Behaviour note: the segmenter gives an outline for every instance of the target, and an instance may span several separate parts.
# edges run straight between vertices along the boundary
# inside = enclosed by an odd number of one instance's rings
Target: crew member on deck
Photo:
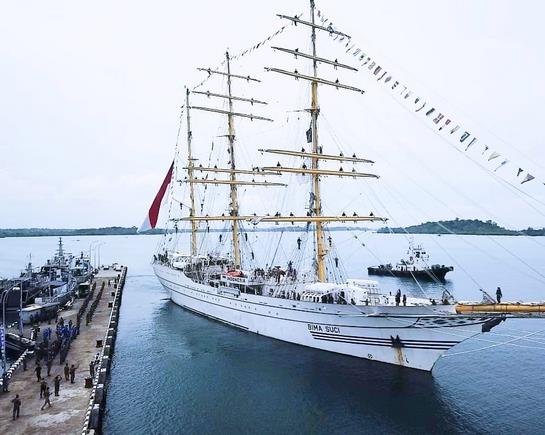
[[[497,287],[496,294],[497,302],[498,304],[501,303],[501,299],[503,295],[502,294],[501,288],[499,287]]]

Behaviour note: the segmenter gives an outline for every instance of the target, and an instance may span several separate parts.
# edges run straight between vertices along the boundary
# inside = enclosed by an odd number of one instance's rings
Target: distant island
[[[5,237],[34,237],[57,236],[93,236],[116,235],[143,235],[164,234],[165,228],[157,228],[139,233],[137,227],[124,227],[114,226],[112,227],[73,229],[35,228],[0,229],[0,238]],[[246,229],[247,232],[276,232],[280,231],[289,232],[297,232],[304,231],[304,226],[295,226],[254,227]],[[205,227],[201,227],[198,232],[223,232],[224,230],[220,228],[210,228],[208,231]],[[343,231],[349,229],[345,227],[330,227],[329,231]],[[351,230],[369,231],[369,229],[360,227],[357,228],[351,227]],[[190,229],[178,229],[178,232],[183,233],[190,232]],[[174,233],[175,230],[169,228],[169,233]]]
[[[492,221],[483,221],[476,219],[457,219],[445,221],[427,222],[417,225],[392,228],[381,228],[376,232],[381,233],[439,234],[482,235],[510,235],[545,236],[545,228],[537,229],[529,228],[522,230],[512,230],[504,228]],[[31,237],[54,236],[93,236],[116,235],[138,235],[163,234],[166,229],[158,228],[141,233],[137,233],[137,227],[124,227],[115,226],[111,227],[74,229],[32,228],[6,229],[0,229],[0,237]],[[273,226],[263,227],[255,226],[247,229],[248,232],[300,232],[305,230],[304,226],[294,225],[292,226]],[[348,230],[365,231],[372,231],[368,228],[361,227],[331,226],[329,231],[344,231]],[[220,232],[225,230],[218,228],[201,228],[198,232]],[[189,232],[189,229],[179,229],[180,233]],[[175,232],[171,228],[170,233]]]
[[[537,229],[529,228],[522,230],[513,230],[507,229],[490,220],[486,221],[482,221],[477,219],[457,219],[445,221],[427,222],[417,225],[393,228],[382,228],[377,231],[380,233],[399,233],[422,234],[448,234],[471,235],[510,235],[545,236],[545,228]]]
[[[36,228],[3,229],[0,229],[0,237],[31,237],[54,236],[91,236],[114,235],[132,235],[137,234],[137,227],[121,227],[115,226],[113,227],[95,228],[73,229]],[[146,234],[162,233],[165,230],[159,229],[147,231]]]

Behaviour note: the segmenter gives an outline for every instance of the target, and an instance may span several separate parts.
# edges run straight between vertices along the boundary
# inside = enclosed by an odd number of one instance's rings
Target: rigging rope
[[[425,193],[434,199],[436,202],[441,204],[455,214],[456,212],[452,207],[439,198],[429,190],[422,187],[419,183],[415,181],[413,177],[406,173],[403,169],[399,169],[405,176],[408,179],[416,186]],[[534,268],[524,260],[513,252],[504,247],[500,242],[494,239],[489,235],[483,235],[493,241],[493,243],[497,244],[507,251],[510,255],[529,268],[536,274],[545,279],[545,275],[541,274],[538,270]],[[469,244],[487,255],[491,255],[478,246],[472,243],[466,238],[461,238],[464,242]],[[371,116],[373,116],[377,122],[384,126],[384,122],[376,116],[376,114],[371,112]],[[527,276],[540,282],[544,282],[540,279],[527,273],[522,272]],[[459,237],[460,235],[446,228],[444,229],[449,233]],[[385,162],[390,165],[389,160],[383,156]],[[374,193],[373,187],[369,186],[369,189]],[[383,185],[387,184],[383,178]],[[476,283],[476,282],[472,277],[471,279]],[[479,285],[479,289],[483,287]],[[326,120],[328,124],[330,123]],[[405,197],[404,199],[408,201]]]
[[[481,348],[464,351],[457,352],[453,353],[449,353],[441,355],[441,357],[448,357],[467,354],[471,353],[478,352],[500,346],[507,345],[511,344],[515,342],[537,334],[545,331],[545,330],[539,330],[526,335],[522,337],[518,337],[511,340],[505,342],[497,343],[487,346]],[[545,347],[530,347],[533,349],[538,349],[545,350]],[[524,347],[529,347],[528,345]],[[518,346],[521,347],[523,346]]]

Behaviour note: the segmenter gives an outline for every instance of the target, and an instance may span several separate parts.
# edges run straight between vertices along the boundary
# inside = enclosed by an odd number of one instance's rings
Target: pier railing
[[[16,361],[10,365],[9,369],[7,371],[6,376],[8,381],[8,385],[11,379],[13,375],[13,374],[22,363],[23,365],[23,360],[27,358],[30,351],[29,349],[26,349]],[[3,382],[0,378],[0,387],[3,387]]]
[[[93,380],[93,384],[82,430],[82,435],[86,435],[101,430],[107,387],[111,366],[111,360],[115,344],[121,299],[127,272],[127,267],[123,267],[119,280],[116,285],[114,298],[106,332],[100,352],[98,357]]]

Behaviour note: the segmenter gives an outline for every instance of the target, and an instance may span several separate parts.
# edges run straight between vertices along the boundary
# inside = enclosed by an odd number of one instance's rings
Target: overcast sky
[[[196,2],[164,1],[145,2],[133,1],[0,2],[0,227],[86,227],[140,224],[172,158],[185,84],[195,85],[204,76],[194,69],[199,66],[217,66],[226,47],[236,54],[260,41],[284,24],[274,13],[294,14],[308,11],[307,0],[264,2],[236,0],[225,2],[203,0]],[[506,0],[396,1],[364,1],[321,1],[316,4],[339,29],[351,35],[354,42],[426,100],[443,109],[511,162],[495,174],[513,182],[512,174],[519,165],[545,181],[545,132],[543,122],[545,62],[543,17],[545,9],[542,2]],[[431,131],[423,120],[399,105],[365,70],[341,79],[366,89],[365,96],[338,99],[324,90],[323,113],[334,126],[340,141],[351,141],[347,148],[378,162],[373,169],[382,175],[374,192],[400,225],[431,219],[470,217],[493,219],[510,227],[545,226],[545,186],[536,180],[519,188],[542,203],[513,192]],[[263,66],[283,66],[285,59],[267,47],[257,50],[255,59],[232,65],[235,69],[263,75]],[[298,45],[303,28],[288,28],[277,43],[308,50],[308,42]],[[285,77],[274,77],[275,101],[294,93],[294,83]],[[330,40],[323,43],[325,56],[349,63],[354,60]],[[470,157],[485,163],[478,151]],[[331,78],[332,71],[323,68],[324,76]],[[251,108],[267,116],[267,109]],[[271,107],[271,113],[281,113],[280,108]],[[243,124],[237,124],[237,133],[243,132]],[[348,193],[340,202],[351,202]]]

